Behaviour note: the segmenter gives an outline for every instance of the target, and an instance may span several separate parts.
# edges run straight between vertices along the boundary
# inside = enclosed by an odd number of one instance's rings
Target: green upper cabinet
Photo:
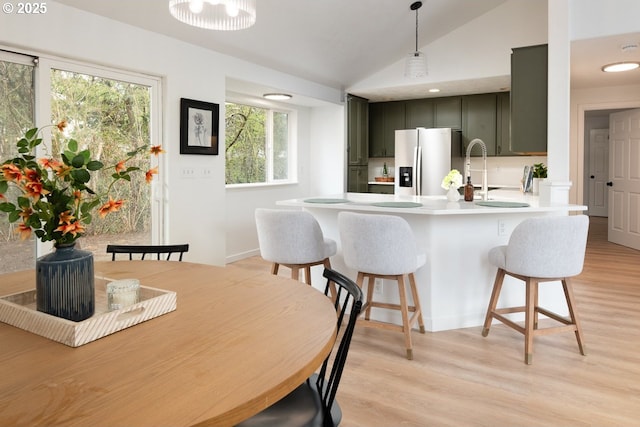
[[[462,102],[462,115],[463,125],[462,134],[464,155],[469,144],[473,139],[478,138],[485,142],[488,156],[513,156],[517,154],[510,151],[510,92],[505,92],[464,96]],[[481,150],[477,144],[472,150],[472,156],[481,156]]]
[[[389,102],[373,103],[369,104],[369,157],[394,157],[395,153],[395,130],[405,129],[405,101],[395,101]]]
[[[409,100],[405,102],[405,121],[406,129],[414,129],[419,127],[430,128],[434,128],[434,103],[432,99],[416,99],[414,100]]]
[[[493,93],[485,94],[464,96],[462,99],[462,131],[463,149],[465,155],[468,146],[471,141],[477,138],[481,139],[485,143],[487,150],[487,155],[491,156],[495,156],[497,151],[497,94]],[[480,156],[482,152],[480,145],[475,145],[470,153],[474,156]]]
[[[510,148],[510,130],[511,126],[510,119],[510,92],[501,92],[496,94],[497,101],[496,116],[497,131],[496,138],[496,154],[499,156],[512,156],[517,154],[512,152]]]
[[[438,128],[452,128],[460,131],[462,127],[462,114],[461,97],[445,97],[443,98],[434,98],[434,126]]]
[[[347,156],[349,165],[364,165],[368,164],[368,142],[369,120],[369,105],[366,99],[351,95],[347,95]]]
[[[512,49],[511,59],[511,151],[520,154],[534,154],[545,155],[547,151],[547,86],[548,50],[546,45],[539,45]]]

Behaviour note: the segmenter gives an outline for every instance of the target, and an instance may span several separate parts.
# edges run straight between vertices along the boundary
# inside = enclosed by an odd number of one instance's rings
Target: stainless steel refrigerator
[[[461,132],[449,128],[416,128],[418,129],[395,130],[395,195],[401,195],[426,196],[446,194],[446,190],[441,187],[442,179],[454,168],[463,173],[462,169],[464,162],[462,155],[461,138]]]

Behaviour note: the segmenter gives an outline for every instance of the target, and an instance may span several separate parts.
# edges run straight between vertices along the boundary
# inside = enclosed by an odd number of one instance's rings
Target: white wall
[[[588,39],[628,33],[633,33],[639,31],[640,2],[637,0],[569,0],[570,4],[570,18],[571,22],[570,31],[572,40]]]
[[[311,129],[309,157],[309,174],[311,178],[309,189],[309,195],[317,195],[337,193],[346,191],[346,176],[345,172],[346,158],[346,134],[345,119],[346,113],[344,108],[329,107],[316,108],[311,120]]]
[[[163,77],[163,146],[167,151],[165,173],[168,198],[169,242],[190,242],[191,248],[185,259],[194,262],[223,265],[227,257],[227,241],[240,242],[246,237],[249,247],[257,247],[251,237],[244,232],[254,226],[253,210],[256,206],[272,204],[276,200],[306,194],[310,187],[312,167],[310,161],[313,144],[322,144],[323,156],[340,161],[344,148],[344,138],[331,138],[332,132],[341,135],[343,127],[340,91],[220,54],[50,1],[46,15],[37,16],[17,15],[0,15],[0,48],[43,56],[49,54]],[[224,180],[225,159],[223,150],[219,156],[179,155],[179,98],[189,98],[220,104],[222,113],[225,99],[225,79],[227,75],[276,87],[309,97],[320,99],[335,107],[320,108],[318,119],[313,107],[302,114],[299,139],[301,143],[300,152],[300,185],[233,193],[227,196]],[[213,175],[208,179],[181,179],[180,172],[183,167],[213,170]],[[221,118],[220,141],[224,141],[224,117]],[[319,120],[328,129],[315,132]],[[331,185],[341,192],[337,182]],[[232,239],[227,238],[228,233],[233,235]],[[242,246],[233,250],[242,251]]]

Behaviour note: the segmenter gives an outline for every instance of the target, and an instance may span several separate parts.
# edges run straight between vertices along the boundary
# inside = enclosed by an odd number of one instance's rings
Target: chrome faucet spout
[[[476,138],[471,141],[467,147],[466,155],[465,168],[465,178],[470,177],[471,171],[471,150],[476,144],[480,145],[482,152],[483,159],[482,182],[482,196],[483,200],[488,200],[488,190],[487,167],[487,151],[485,143],[479,138]]]

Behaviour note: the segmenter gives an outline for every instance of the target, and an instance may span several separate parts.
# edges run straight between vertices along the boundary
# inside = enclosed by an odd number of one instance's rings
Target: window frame
[[[226,103],[238,104],[266,110],[267,114],[265,129],[266,136],[265,141],[265,151],[266,155],[265,172],[268,176],[264,182],[242,183],[229,184],[225,182],[226,189],[257,187],[269,187],[296,184],[298,183],[298,176],[297,172],[298,166],[297,143],[297,110],[280,104],[238,94],[228,94],[225,100],[224,114],[225,120],[225,126],[224,133],[226,141]],[[288,160],[288,179],[273,179],[274,168],[273,165],[273,150],[274,146],[273,131],[273,116],[274,112],[287,114],[288,118],[288,142],[287,146]],[[227,168],[226,157],[226,143],[225,144],[225,169]]]

